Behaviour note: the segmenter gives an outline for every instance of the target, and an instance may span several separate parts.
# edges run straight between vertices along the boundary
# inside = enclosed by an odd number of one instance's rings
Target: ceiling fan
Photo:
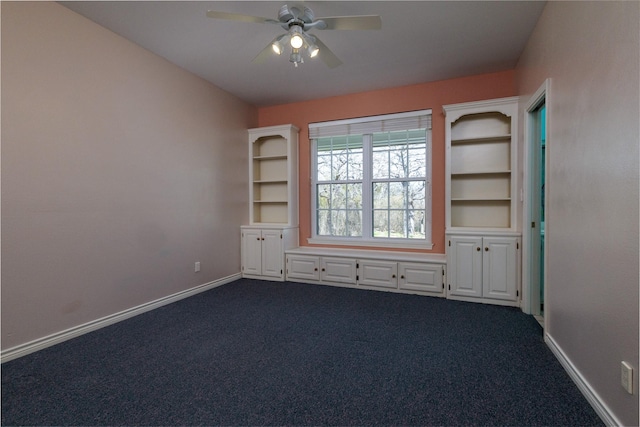
[[[373,15],[347,16],[315,18],[313,11],[307,7],[290,7],[285,4],[280,9],[277,20],[268,18],[209,10],[206,16],[216,19],[222,19],[243,22],[276,24],[281,26],[287,33],[278,36],[255,57],[252,62],[261,63],[273,52],[279,55],[283,53],[286,45],[292,47],[289,59],[296,67],[304,62],[303,53],[310,58],[319,57],[330,69],[339,66],[343,62],[317,37],[306,32],[313,29],[322,30],[373,30],[381,28],[381,16]]]

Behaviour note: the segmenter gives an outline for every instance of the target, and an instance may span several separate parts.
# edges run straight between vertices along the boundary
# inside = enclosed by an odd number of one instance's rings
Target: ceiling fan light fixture
[[[310,58],[313,58],[317,56],[319,52],[320,49],[314,44],[310,44],[307,49],[307,53]]]
[[[272,49],[277,55],[281,55],[283,53],[284,49],[284,44],[286,43],[286,39],[289,35],[288,34],[284,34],[277,38],[271,45]]]
[[[279,55],[282,53],[283,49],[282,43],[278,40],[272,43],[272,49],[275,53]]]
[[[304,45],[305,41],[303,37],[305,35],[302,29],[299,25],[292,25],[289,31],[289,35],[291,36],[290,42],[292,49],[300,49]]]
[[[316,38],[313,36],[306,33],[303,33],[304,42],[306,47],[306,54],[311,58],[313,58],[317,56],[320,50],[316,43]]]
[[[303,38],[298,35],[293,35],[290,42],[293,49],[298,49],[302,47],[304,43]]]

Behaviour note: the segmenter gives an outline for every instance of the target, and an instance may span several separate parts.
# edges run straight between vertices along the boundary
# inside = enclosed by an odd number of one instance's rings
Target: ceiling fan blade
[[[329,68],[334,68],[342,64],[342,61],[322,42],[318,37],[314,36],[315,42],[319,49],[318,56]]]
[[[235,21],[253,23],[272,23],[279,24],[279,21],[273,19],[232,13],[224,12],[209,10],[206,14],[208,18],[221,19]]]
[[[323,21],[325,25],[319,25],[315,28],[322,30],[324,29],[333,30],[374,30],[381,29],[382,25],[380,16],[376,15],[363,15],[361,16],[328,17],[318,18],[315,20],[319,21]]]
[[[278,36],[271,41],[252,61],[254,63],[258,64],[263,63],[266,59],[272,55],[275,55],[274,51],[273,53],[272,45],[277,39],[281,37],[282,36]]]

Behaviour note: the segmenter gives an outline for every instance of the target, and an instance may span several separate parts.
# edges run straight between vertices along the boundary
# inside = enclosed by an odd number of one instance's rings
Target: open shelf
[[[286,160],[288,156],[284,155],[271,155],[269,156],[254,156],[253,159],[256,160],[262,160],[260,161],[269,160]]]
[[[507,135],[501,135],[482,137],[470,138],[454,139],[450,140],[452,145],[471,144],[481,144],[499,141],[511,140],[511,134]]]
[[[452,200],[451,207],[451,227],[467,227],[506,228],[511,227],[510,214],[511,200]]]

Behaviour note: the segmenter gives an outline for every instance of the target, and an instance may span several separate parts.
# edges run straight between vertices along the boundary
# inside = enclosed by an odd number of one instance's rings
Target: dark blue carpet
[[[543,342],[541,329],[535,320],[518,309],[450,301],[436,298],[291,283],[277,283],[243,279],[4,364],[2,368],[2,425],[435,425],[590,426],[603,424]]]

